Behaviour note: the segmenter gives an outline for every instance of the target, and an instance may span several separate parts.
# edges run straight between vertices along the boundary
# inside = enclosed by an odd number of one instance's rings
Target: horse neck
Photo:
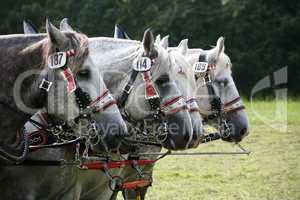
[[[140,42],[136,41],[131,41],[119,39],[115,39],[102,37],[96,38],[89,38],[89,44],[90,54],[96,67],[98,67],[102,73],[103,79],[107,87],[111,93],[115,94],[119,94],[122,87],[126,83],[122,83],[128,80],[128,75],[132,69],[132,65],[133,61],[137,55],[138,50],[140,47]]]
[[[3,80],[0,89],[0,97],[3,97],[3,100],[12,104],[13,104],[13,87],[17,78],[23,73],[29,70],[36,69],[40,69],[42,62],[42,43],[38,43],[46,36],[44,35],[34,35],[30,36],[20,35],[9,35],[7,36],[0,36],[0,61],[1,59],[0,68],[0,80]],[[22,88],[29,89],[31,85],[34,80],[31,78],[23,82]],[[30,45],[37,44],[35,47]],[[23,89],[21,93],[25,93]],[[27,49],[31,46],[32,48]]]
[[[27,70],[40,68],[40,66],[42,59],[41,52],[38,48],[30,53],[24,54],[21,52],[26,48],[33,44],[42,40],[45,37],[40,35],[35,36],[15,35],[9,35],[5,36],[0,36],[0,61],[1,59],[0,68],[0,78],[1,82],[0,87],[0,107],[1,111],[0,116],[1,126],[0,137],[0,141],[2,140],[7,141],[7,145],[15,141],[15,134],[24,124],[28,120],[28,116],[21,111],[17,106],[18,101],[17,103],[14,99],[13,90],[14,92],[14,85],[18,77]],[[25,95],[29,89],[33,81],[32,79],[27,79],[23,83],[21,89],[21,98],[24,99]]]

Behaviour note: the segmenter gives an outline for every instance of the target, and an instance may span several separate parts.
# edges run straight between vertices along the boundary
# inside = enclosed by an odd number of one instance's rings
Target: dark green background
[[[22,19],[29,19],[38,26],[39,31],[44,31],[45,17],[49,17],[56,26],[63,17],[68,17],[72,26],[91,36],[112,36],[114,24],[118,23],[123,26],[130,36],[135,39],[141,39],[144,30],[151,26],[156,34],[170,34],[170,45],[177,45],[183,38],[189,38],[189,47],[196,47],[209,48],[209,45],[214,45],[218,37],[222,35],[226,38],[225,44],[227,52],[231,58],[233,65],[233,73],[239,89],[243,95],[249,96],[252,88],[256,82],[280,68],[288,66],[288,94],[298,96],[300,92],[300,73],[297,68],[300,60],[299,48],[300,42],[300,0],[294,0],[167,0],[39,0],[16,0],[6,1],[0,0],[0,34],[22,33]]]

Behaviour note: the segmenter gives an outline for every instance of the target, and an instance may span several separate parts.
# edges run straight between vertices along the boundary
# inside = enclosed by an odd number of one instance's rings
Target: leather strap
[[[124,107],[127,100],[132,89],[134,83],[136,79],[139,72],[134,70],[133,70],[131,74],[130,78],[128,82],[124,88],[122,93],[120,97],[119,96],[117,103],[118,101],[118,106],[122,108]]]

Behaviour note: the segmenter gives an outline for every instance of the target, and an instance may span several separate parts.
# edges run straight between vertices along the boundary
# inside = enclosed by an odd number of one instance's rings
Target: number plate
[[[53,54],[48,57],[48,66],[49,68],[54,69],[60,68],[64,66],[65,66],[67,59],[66,53],[64,52],[57,52]]]
[[[206,72],[208,67],[208,63],[206,62],[196,62],[194,65],[194,69],[195,73],[202,73]]]
[[[142,72],[147,71],[151,69],[151,59],[147,57],[143,57],[136,59],[133,64],[133,69],[136,71]]]

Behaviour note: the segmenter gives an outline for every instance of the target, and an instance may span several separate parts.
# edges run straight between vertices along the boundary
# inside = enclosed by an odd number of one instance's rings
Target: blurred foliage
[[[0,11],[0,34],[22,33],[22,19],[29,19],[38,26],[40,31],[44,31],[45,18],[49,17],[54,24],[58,25],[60,20],[64,17],[68,17],[71,25],[89,36],[112,36],[115,22],[123,26],[130,36],[135,39],[141,39],[144,30],[151,26],[155,33],[163,35],[170,34],[170,45],[176,46],[183,38],[189,38],[189,47],[195,47],[208,48],[216,43],[217,38],[222,35],[226,38],[226,52],[231,58],[233,65],[233,74],[239,89],[243,95],[250,96],[251,88],[262,78],[285,66],[289,67],[288,87],[290,96],[300,94],[300,71],[295,69],[300,59],[300,40],[297,36],[300,32],[300,0],[289,0],[285,1],[279,0],[190,0],[66,0],[62,1],[54,0],[2,0]]]

